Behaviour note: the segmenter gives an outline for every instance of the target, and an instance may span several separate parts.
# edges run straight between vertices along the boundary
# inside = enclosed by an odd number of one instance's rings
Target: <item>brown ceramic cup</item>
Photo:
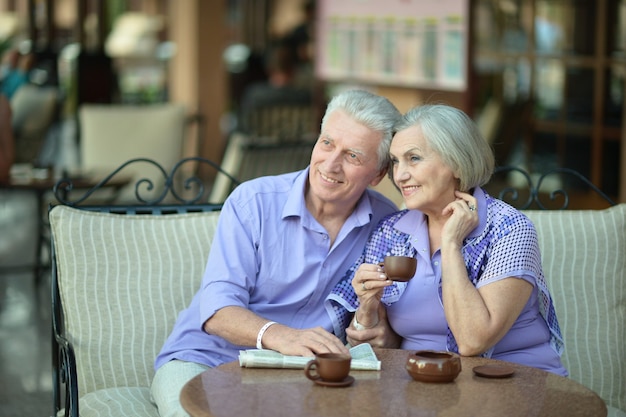
[[[322,380],[328,382],[339,382],[345,380],[350,371],[351,357],[348,355],[336,353],[321,353],[316,355],[314,359],[310,361],[306,364],[304,372],[307,377],[312,380]]]
[[[395,281],[409,281],[415,275],[417,264],[417,259],[415,258],[404,256],[387,256],[380,265],[389,279]]]
[[[410,353],[407,358],[406,365],[406,370],[413,379],[423,382],[452,382],[458,375],[461,371],[461,361],[459,355],[451,352],[427,350],[423,350]]]

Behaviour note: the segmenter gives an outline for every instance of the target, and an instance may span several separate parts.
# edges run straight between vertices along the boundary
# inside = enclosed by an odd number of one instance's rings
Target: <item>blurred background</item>
[[[326,102],[336,91],[358,86],[388,97],[403,112],[420,103],[447,103],[460,108],[473,117],[494,149],[498,165],[517,165],[537,176],[551,168],[575,168],[616,201],[626,202],[626,141],[624,96],[626,92],[626,0],[341,0],[0,0],[0,85],[13,110],[11,126],[15,140],[15,160],[11,172],[12,178],[53,177],[96,169],[110,169],[132,156],[149,155],[169,166],[180,157],[198,155],[220,163],[227,159],[229,144],[240,143],[242,137],[255,143],[309,143],[316,138]],[[0,274],[0,416],[46,416],[52,413],[50,362],[49,286],[44,285],[50,275],[17,268]],[[0,191],[0,269],[39,261],[41,194],[4,185]],[[580,190],[577,200],[593,208],[593,197]],[[397,201],[393,188],[383,184],[381,189]],[[200,175],[210,183],[214,173],[200,171]],[[241,179],[267,172],[241,173]]]
[[[460,107],[482,123],[501,163],[525,164],[532,172],[555,166],[575,168],[612,196],[624,198],[624,94],[626,27],[626,0],[442,0],[434,3],[415,0],[346,0],[342,2],[297,0],[0,0],[0,49],[4,56],[10,48],[35,56],[29,74],[32,83],[55,86],[62,95],[56,122],[75,117],[83,103],[149,104],[167,102],[181,103],[194,122],[189,135],[196,139],[188,150],[219,162],[232,131],[246,128],[241,115],[244,92],[253,83],[270,81],[269,57],[275,45],[285,46],[292,55],[292,83],[310,90],[315,131],[328,96],[338,89],[356,86],[371,89],[390,98],[402,111],[422,102],[444,102]],[[47,155],[46,165],[63,163]],[[80,145],[80,129],[76,129],[74,141]],[[76,159],[65,164],[81,164]]]

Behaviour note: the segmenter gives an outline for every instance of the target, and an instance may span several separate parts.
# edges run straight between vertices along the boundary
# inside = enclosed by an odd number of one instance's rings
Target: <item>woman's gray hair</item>
[[[397,132],[401,131],[414,126],[420,126],[424,137],[429,147],[440,156],[443,161],[455,174],[460,180],[460,191],[467,191],[475,187],[484,185],[490,180],[495,164],[494,152],[479,130],[475,122],[464,112],[454,107],[440,104],[426,104],[414,108],[407,112],[396,127]]]
[[[401,114],[395,106],[386,98],[369,92],[364,90],[346,90],[333,97],[329,103],[322,119],[321,128],[323,132],[328,116],[338,109],[344,111],[349,117],[373,130],[382,133],[382,140],[378,148],[378,157],[379,161],[378,168],[381,169],[389,167],[389,150],[394,131],[393,130],[395,126],[401,119]]]

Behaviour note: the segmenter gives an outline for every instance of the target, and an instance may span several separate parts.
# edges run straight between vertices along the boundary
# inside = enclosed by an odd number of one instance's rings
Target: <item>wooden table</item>
[[[352,371],[355,382],[347,388],[333,388],[318,386],[305,377],[302,370],[241,368],[236,361],[206,371],[189,381],[181,392],[181,404],[193,417],[252,416],[322,416],[326,417],[391,416],[395,417],[414,416],[468,416],[493,417],[564,416],[599,417],[608,415],[605,403],[598,395],[575,381],[531,367],[507,363],[515,368],[513,376],[501,379],[492,379],[476,376],[472,370],[475,366],[501,362],[482,358],[462,357],[462,371],[454,382],[442,384],[417,382],[410,378],[404,367],[408,350],[376,349],[377,356],[382,362],[382,371]]]

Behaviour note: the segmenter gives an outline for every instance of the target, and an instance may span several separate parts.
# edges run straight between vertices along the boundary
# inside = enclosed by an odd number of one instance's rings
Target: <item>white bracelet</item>
[[[361,330],[370,329],[376,326],[379,323],[377,323],[372,326],[367,327],[361,324],[357,321],[357,311],[355,311],[353,319],[353,326],[356,330],[360,331]]]
[[[276,324],[276,322],[272,321],[268,322],[262,326],[258,333],[256,343],[256,348],[259,349],[263,349],[262,342],[262,338],[267,329],[274,324]]]

